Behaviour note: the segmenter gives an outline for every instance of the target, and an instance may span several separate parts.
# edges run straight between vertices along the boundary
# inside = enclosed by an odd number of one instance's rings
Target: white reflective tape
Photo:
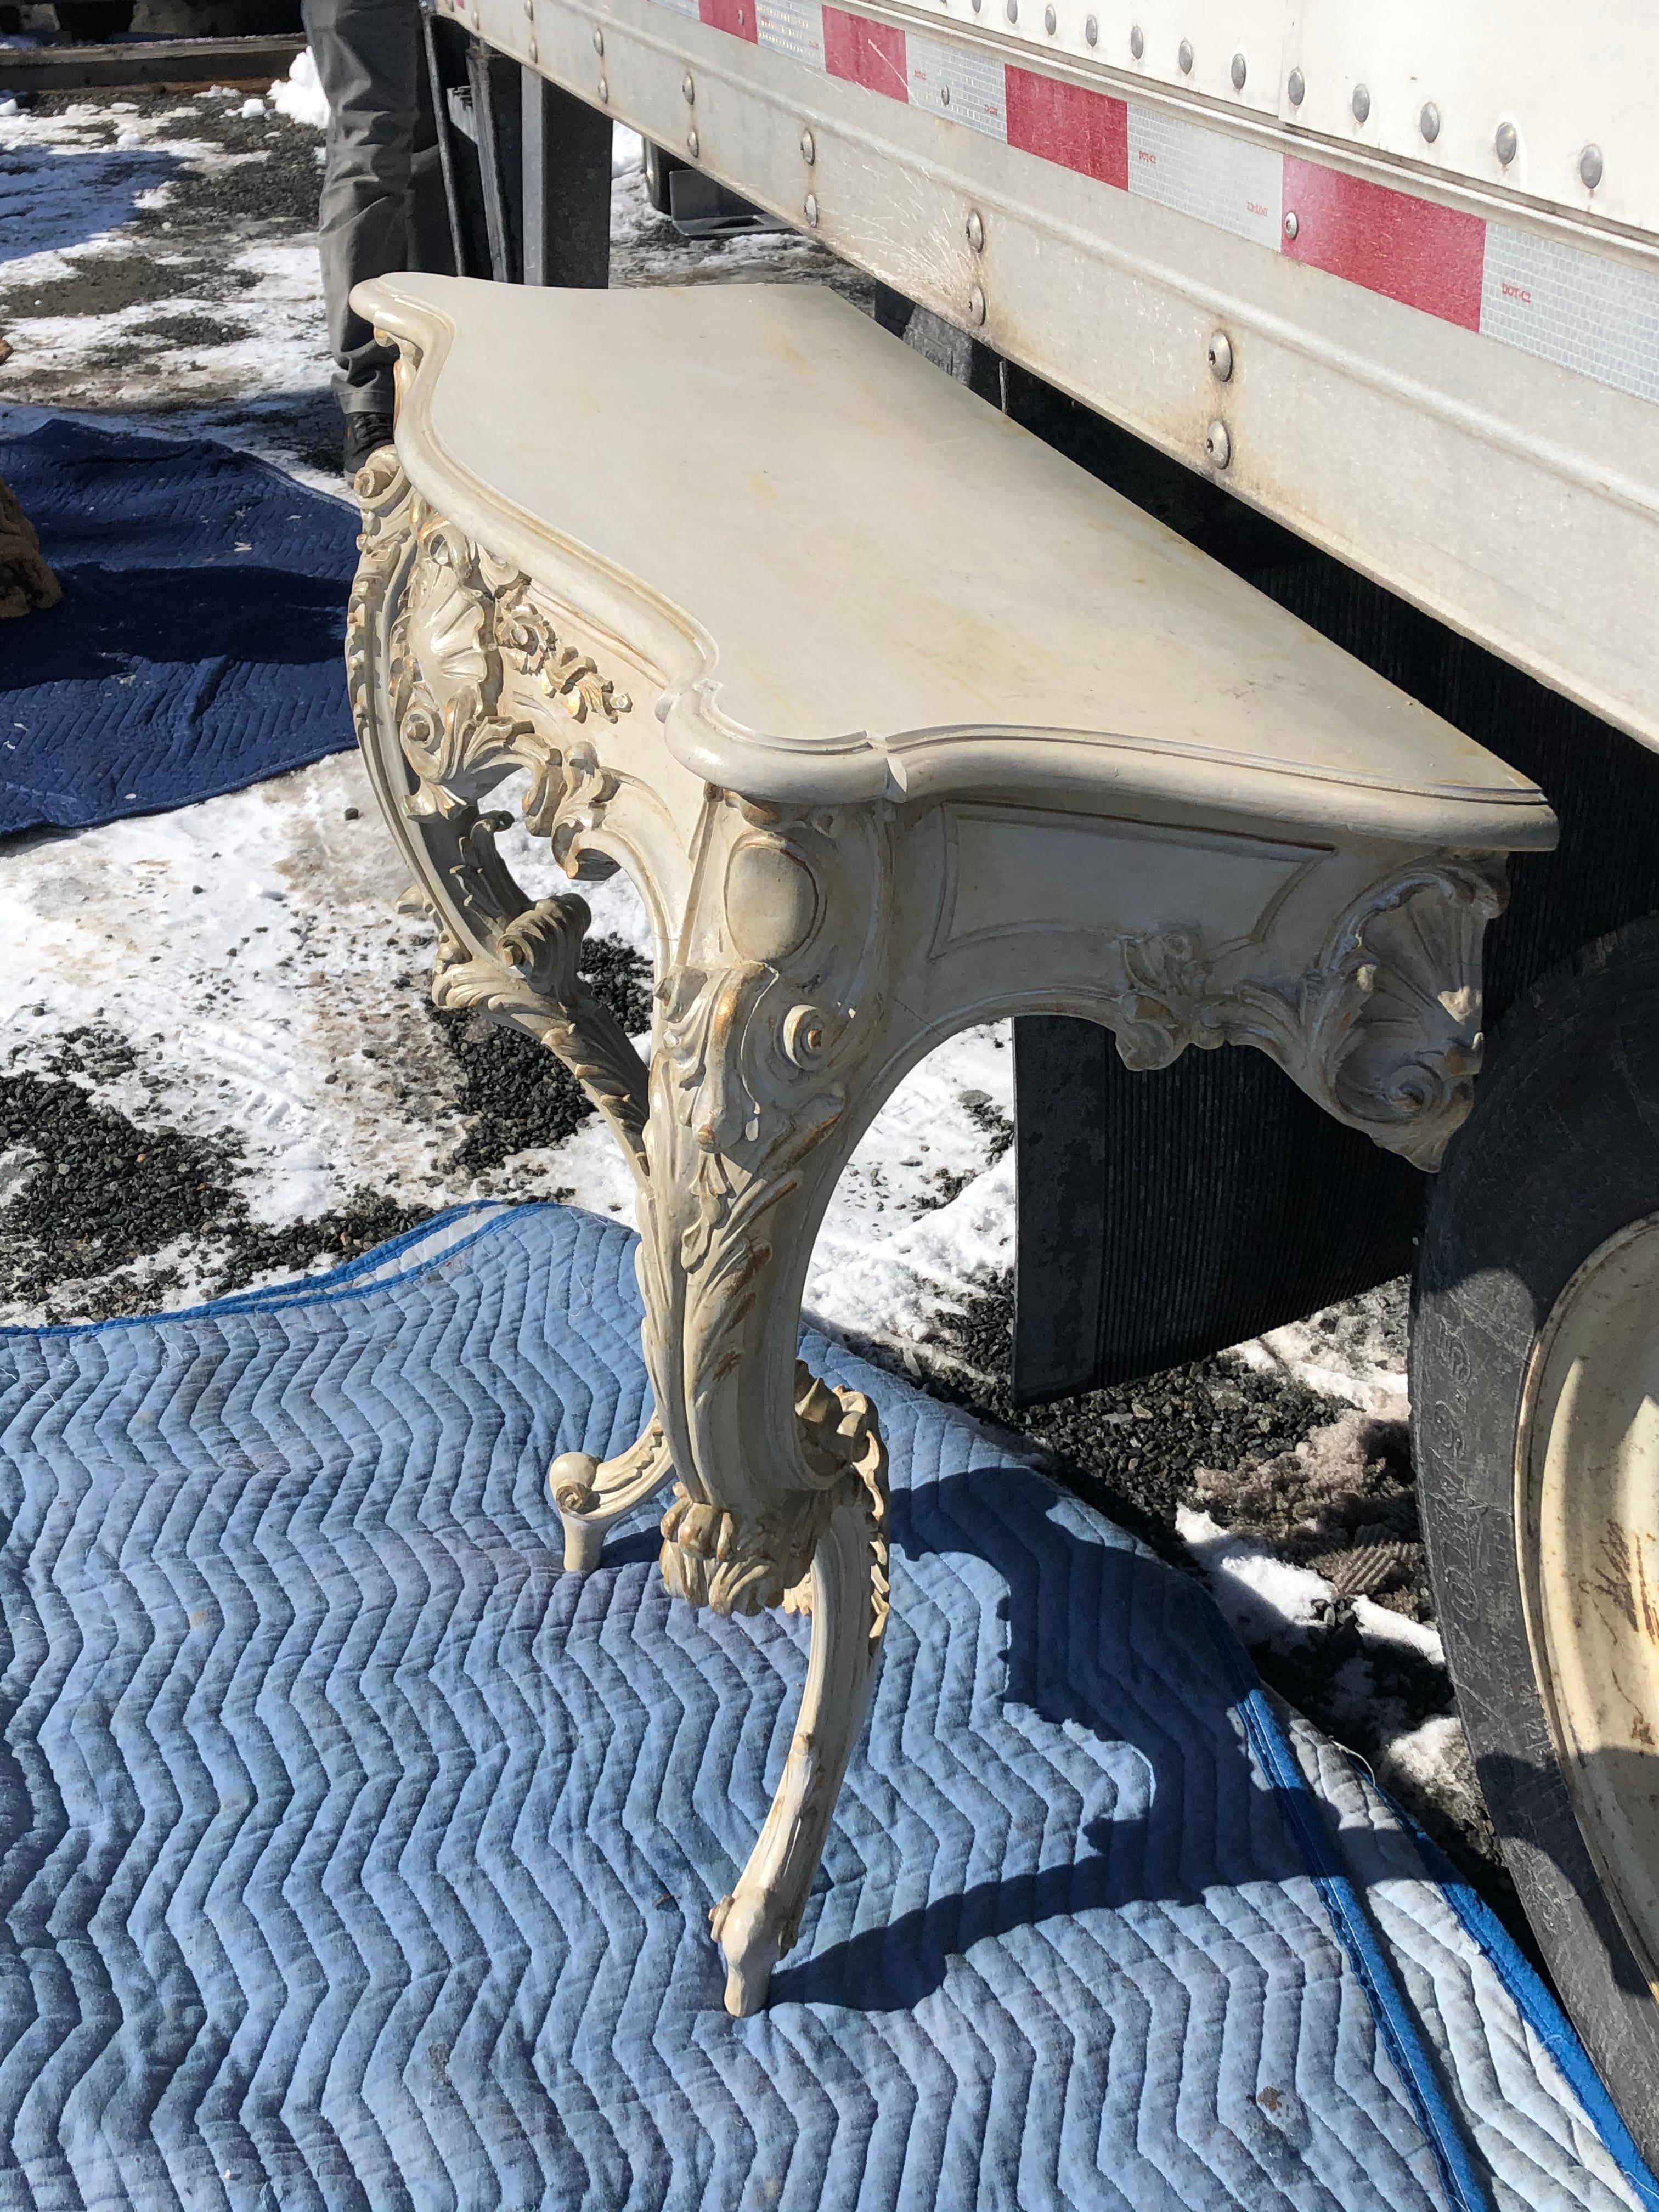
[[[697,0],[658,0],[658,4],[662,5],[674,12],[694,20],[700,20],[700,9]]]
[[[951,45],[907,28],[905,35],[909,98],[911,105],[943,115],[973,130],[1006,143],[1006,70],[1002,62],[974,48]]]
[[[756,20],[758,45],[782,52],[821,72],[825,67],[822,8],[818,0],[757,0]]]
[[[1659,276],[1583,252],[1565,243],[1491,222],[1487,222],[1480,317],[1481,333],[1649,401],[1659,400]]]
[[[1280,250],[1284,167],[1280,153],[1130,103],[1127,126],[1127,185],[1129,191],[1248,240]]]

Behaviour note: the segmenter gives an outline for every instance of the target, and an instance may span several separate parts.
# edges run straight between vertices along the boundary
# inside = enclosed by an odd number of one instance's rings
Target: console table
[[[815,1378],[796,1358],[803,1277],[829,1195],[852,1150],[902,1075],[957,1029],[1015,1012],[1072,1012],[1108,1025],[1131,1067],[1161,1067],[1188,1046],[1255,1045],[1334,1115],[1429,1168],[1466,1110],[1480,1053],[1480,939],[1504,901],[1504,854],[1553,843],[1554,821],[1535,787],[814,285],[556,292],[410,275],[360,287],[355,303],[401,349],[397,440],[362,472],[362,557],[351,601],[347,663],[358,736],[387,822],[438,921],[434,997],[523,1027],[562,1058],[606,1119],[636,1173],[651,1422],[617,1459],[564,1454],[549,1474],[571,1571],[592,1568],[610,1524],[663,1488],[661,1570],[672,1594],[727,1612],[783,1605],[811,1613],[811,1656],[799,1718],[771,1814],[733,1892],[713,1909],[732,2012],[754,2011],[795,1934],[867,1701],[889,1602],[884,1444],[867,1401]],[[588,909],[575,892],[532,900],[501,861],[492,793],[520,778],[522,819],[577,883],[627,869],[649,908],[658,978],[648,1066],[577,972]]]

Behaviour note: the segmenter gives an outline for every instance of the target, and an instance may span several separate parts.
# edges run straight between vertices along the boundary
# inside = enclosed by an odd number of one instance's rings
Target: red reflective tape
[[[908,103],[908,67],[905,38],[902,29],[874,22],[826,4],[822,9],[825,67],[828,74]]]
[[[1079,86],[1010,66],[1006,70],[1007,143],[1122,190],[1127,189],[1127,106],[1124,101]]]
[[[1486,228],[1483,219],[1288,155],[1284,163],[1285,252],[1286,256],[1473,331],[1479,330]]]
[[[756,0],[697,0],[700,20],[705,24],[752,43],[758,43]]]

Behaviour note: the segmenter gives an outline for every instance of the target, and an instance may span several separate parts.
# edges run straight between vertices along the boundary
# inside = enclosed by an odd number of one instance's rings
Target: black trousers
[[[453,259],[420,17],[414,0],[303,0],[303,21],[330,112],[319,216],[319,246],[331,349],[337,364],[333,386],[343,412],[391,413],[395,351],[376,343],[371,326],[349,307],[350,290],[360,280],[410,269],[447,273]]]

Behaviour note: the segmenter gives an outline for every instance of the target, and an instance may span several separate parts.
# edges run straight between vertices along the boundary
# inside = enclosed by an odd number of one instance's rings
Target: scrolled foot
[[[779,1923],[775,1900],[751,1893],[739,1898],[735,1893],[721,1899],[710,1911],[711,1929],[727,1967],[724,2001],[726,2012],[735,2018],[748,2018],[763,2008],[768,1996],[772,1969],[795,1933],[792,1928],[787,1934]]]
[[[564,1540],[563,1566],[566,1572],[587,1572],[599,1564],[607,1522],[582,1516],[591,1513],[595,1501],[594,1486],[601,1464],[594,1455],[568,1451],[556,1457],[549,1470],[548,1488],[561,1517]]]
[[[566,1572],[588,1572],[599,1565],[605,1534],[615,1522],[672,1479],[674,1468],[660,1425],[653,1417],[639,1439],[627,1451],[605,1462],[584,1452],[568,1452],[556,1456],[549,1470],[547,1489],[560,1516],[564,1539],[563,1564]]]

